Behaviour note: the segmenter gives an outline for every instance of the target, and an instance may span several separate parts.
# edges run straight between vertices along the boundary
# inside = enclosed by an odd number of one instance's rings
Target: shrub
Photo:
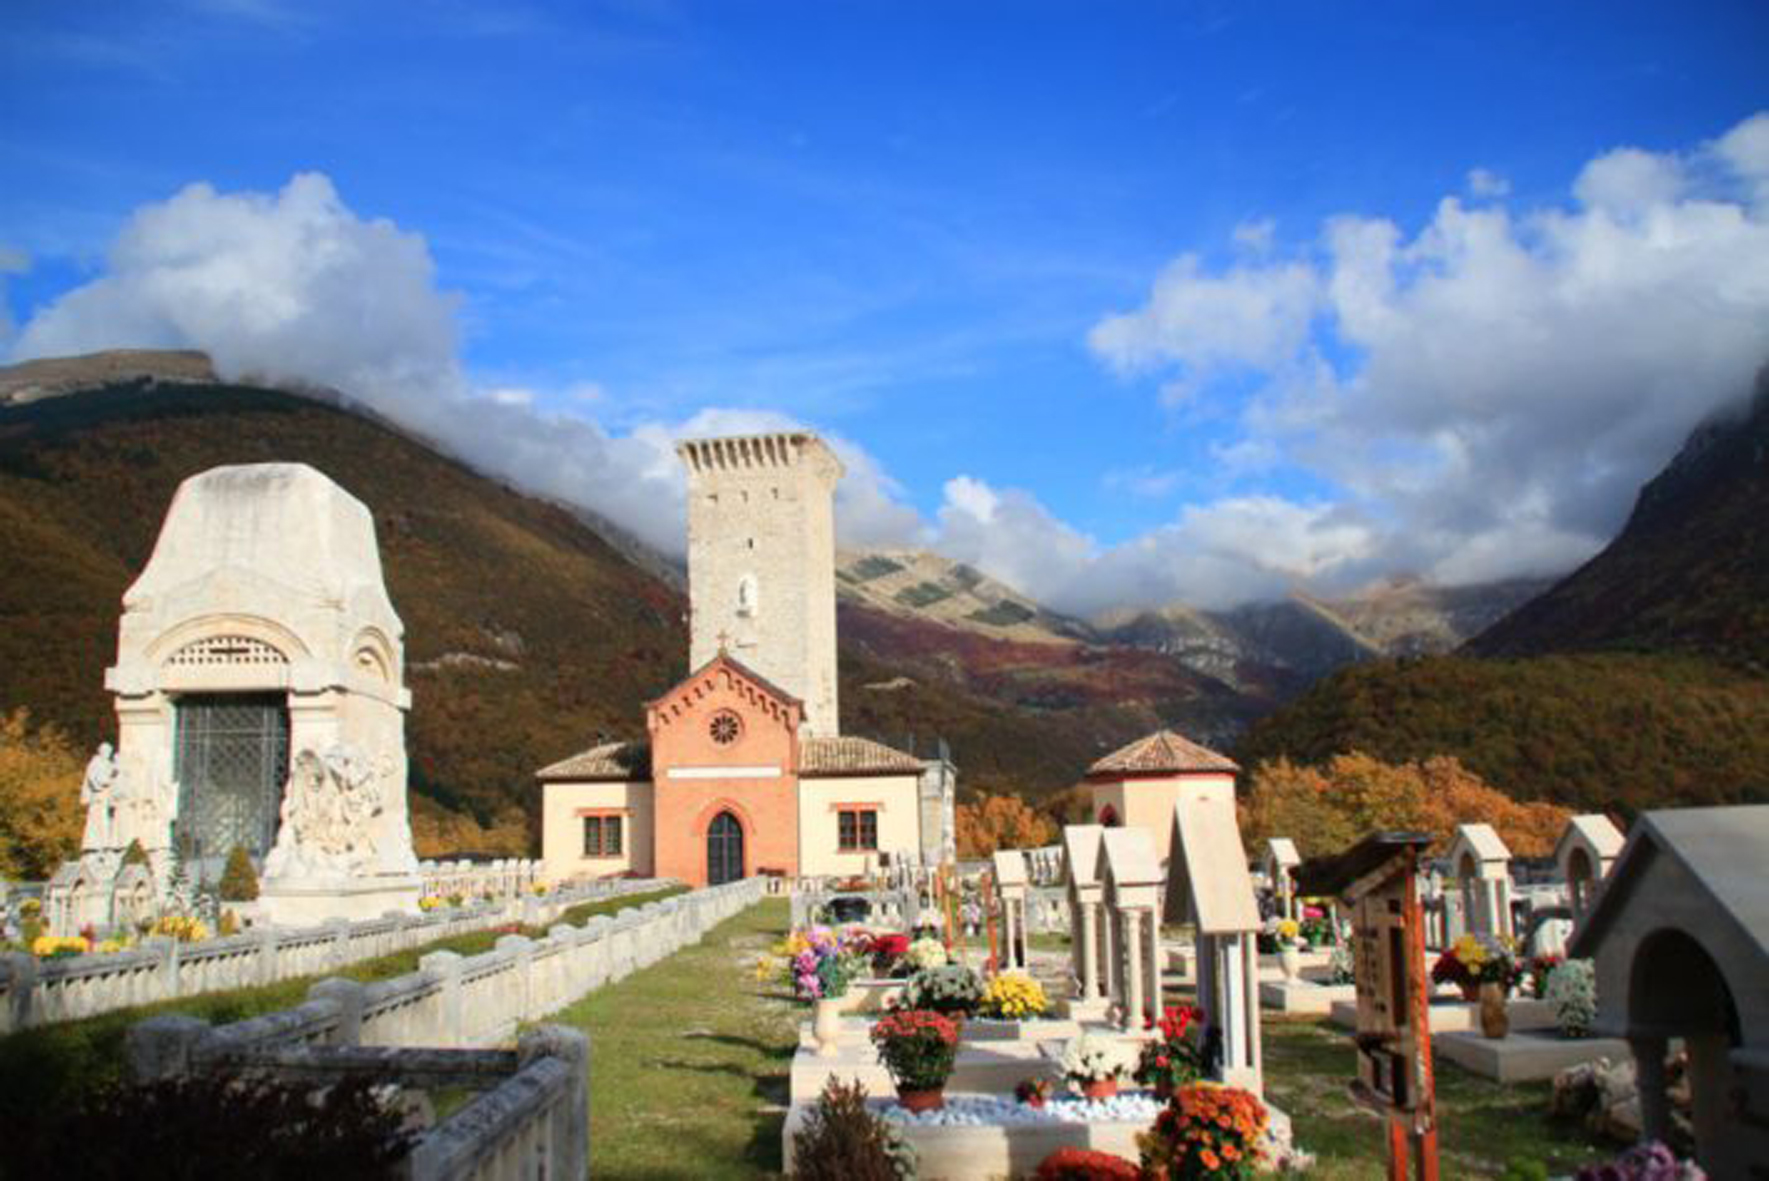
[[[244,902],[256,900],[259,895],[259,883],[248,852],[244,847],[236,844],[230,850],[219,886],[219,896],[223,901]]]
[[[1034,1175],[1034,1181],[1137,1181],[1140,1175],[1138,1168],[1129,1161],[1102,1151],[1072,1147],[1066,1147],[1055,1150],[1041,1161]]]
[[[340,1181],[387,1177],[411,1145],[400,1112],[379,1101],[376,1080],[352,1079],[318,1091],[306,1085],[240,1080],[211,1074],[144,1085],[113,1085],[93,1090],[75,1105],[43,1109],[26,1136],[9,1140],[7,1165],[21,1176],[63,1176],[77,1163],[79,1176],[96,1181],[135,1181],[214,1176]]]
[[[950,1015],[972,1016],[976,1013],[983,998],[983,985],[976,972],[962,965],[948,965],[917,972],[903,989],[902,1007],[906,1009],[929,1010]]]
[[[913,1152],[890,1125],[867,1110],[865,1088],[857,1080],[848,1085],[831,1076],[793,1141],[796,1176],[804,1181],[897,1181],[915,1176]]]

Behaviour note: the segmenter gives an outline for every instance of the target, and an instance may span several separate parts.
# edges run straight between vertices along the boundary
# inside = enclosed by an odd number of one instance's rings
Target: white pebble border
[[[887,1101],[880,1114],[897,1124],[914,1127],[957,1126],[1019,1126],[1043,1124],[1077,1124],[1099,1122],[1131,1122],[1146,1125],[1152,1123],[1164,1105],[1148,1091],[1127,1091],[1108,1099],[1052,1098],[1040,1109],[1013,1099],[984,1095],[948,1095],[943,1108],[919,1113],[910,1112],[894,1101]]]

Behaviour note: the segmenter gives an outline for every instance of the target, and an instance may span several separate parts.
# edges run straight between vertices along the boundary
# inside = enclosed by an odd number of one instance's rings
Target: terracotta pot
[[[814,1000],[813,1035],[815,1039],[817,1054],[822,1057],[833,1057],[839,1055],[839,1042],[843,1002],[841,998]]]
[[[1480,1026],[1484,1036],[1490,1039],[1501,1039],[1509,1033],[1509,1022],[1506,1006],[1505,990],[1498,983],[1487,983],[1480,986],[1479,995],[1479,1012]]]
[[[1117,1095],[1119,1087],[1118,1082],[1115,1078],[1089,1081],[1083,1084],[1081,1089],[1083,1097],[1089,1100],[1102,1100],[1111,1098]]]
[[[941,1109],[944,1105],[943,1087],[927,1089],[911,1089],[898,1086],[897,1091],[899,1104],[909,1111],[916,1112]]]
[[[1300,977],[1301,963],[1301,951],[1294,943],[1286,941],[1280,944],[1279,957],[1281,970],[1286,981],[1295,982]]]

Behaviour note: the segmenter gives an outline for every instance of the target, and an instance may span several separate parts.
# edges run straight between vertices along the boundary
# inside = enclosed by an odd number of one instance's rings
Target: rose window
[[[718,746],[729,746],[739,738],[742,728],[740,719],[735,713],[728,711],[720,711],[709,722],[709,732],[712,739]]]

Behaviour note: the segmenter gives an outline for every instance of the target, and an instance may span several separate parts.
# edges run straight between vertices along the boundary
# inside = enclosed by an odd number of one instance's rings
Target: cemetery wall
[[[123,952],[40,961],[25,952],[0,956],[0,1034],[28,1027],[94,1016],[115,1009],[192,996],[211,991],[257,986],[338,969],[354,962],[406,950],[446,938],[509,923],[542,926],[580,903],[658,889],[664,882],[626,878],[564,888],[544,896],[529,895],[412,915],[392,915],[367,921],[342,921],[296,929],[269,927],[191,944],[163,937],[147,939]]]

